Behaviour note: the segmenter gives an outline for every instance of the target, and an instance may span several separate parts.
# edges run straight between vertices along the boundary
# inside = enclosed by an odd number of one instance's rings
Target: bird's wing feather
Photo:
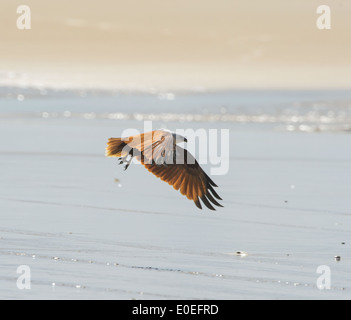
[[[200,199],[210,210],[215,210],[212,204],[222,207],[215,199],[216,198],[222,200],[214,190],[213,187],[216,186],[214,183],[203,170],[195,159],[194,163],[187,163],[187,159],[192,159],[193,157],[188,151],[176,145],[177,160],[179,160],[178,151],[185,156],[183,163],[176,163],[172,165],[158,165],[155,163],[150,164],[146,163],[141,159],[142,164],[144,165],[146,169],[162,180],[168,183],[174,187],[174,189],[178,190],[189,199],[194,201],[198,208],[202,209]]]
[[[157,164],[169,164],[173,163],[174,155],[173,157],[174,149],[174,139],[172,133],[167,131],[161,130],[152,131],[128,138],[129,139],[126,143],[130,147],[134,149],[143,154],[143,159],[144,163],[151,164],[154,162]]]
[[[218,203],[216,199],[222,200],[212,187],[218,187],[203,170],[190,152],[176,145],[172,133],[164,130],[156,130],[123,139],[124,143],[130,148],[135,151],[135,157],[153,174],[174,187],[174,189],[178,190],[189,199],[193,201],[198,208],[202,209],[200,198],[208,209],[215,210],[213,204],[222,208],[222,205]]]

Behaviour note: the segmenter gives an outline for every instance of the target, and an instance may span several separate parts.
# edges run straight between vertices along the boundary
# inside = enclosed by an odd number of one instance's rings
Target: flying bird
[[[220,207],[224,207],[215,199],[222,200],[213,188],[217,186],[201,167],[191,153],[176,144],[183,142],[188,142],[186,138],[180,135],[165,129],[160,129],[124,138],[110,138],[107,143],[106,156],[119,158],[119,164],[123,164],[126,171],[134,157],[143,164],[146,169],[162,180],[168,183],[178,190],[190,200],[193,200],[196,206],[202,210],[200,198],[207,208],[214,210],[213,204]]]

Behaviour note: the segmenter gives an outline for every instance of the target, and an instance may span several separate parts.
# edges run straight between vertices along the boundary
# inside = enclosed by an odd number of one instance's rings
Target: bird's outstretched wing
[[[202,209],[200,198],[206,207],[214,211],[215,209],[212,204],[222,207],[215,199],[222,200],[213,188],[217,186],[212,180],[203,170],[198,163],[188,151],[176,145],[176,154],[178,158],[184,156],[184,161],[175,161],[176,163],[172,165],[159,165],[155,163],[151,164],[147,164],[140,160],[146,169],[162,180],[168,183],[174,187],[174,189],[178,190],[190,200],[193,200],[196,205],[199,209]]]

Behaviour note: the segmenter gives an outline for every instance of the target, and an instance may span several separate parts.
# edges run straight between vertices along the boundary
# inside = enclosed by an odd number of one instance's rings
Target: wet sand
[[[349,195],[351,176],[350,132],[302,132],[278,130],[276,124],[206,122],[154,121],[154,127],[181,128],[228,128],[230,132],[230,172],[224,176],[214,176],[224,207],[215,212],[197,209],[193,203],[149,173],[141,165],[132,165],[125,173],[115,160],[103,157],[107,138],[118,135],[126,128],[142,129],[143,122],[135,119],[117,120],[97,117],[103,108],[100,104],[95,111],[96,117],[49,116],[43,111],[74,110],[81,107],[90,113],[89,98],[81,98],[73,106],[70,99],[46,96],[39,99],[1,99],[2,111],[7,107],[20,113],[0,117],[0,200],[1,216],[0,239],[1,248],[0,295],[1,299],[350,299],[350,269],[351,199]],[[18,290],[16,268],[21,265],[29,265],[31,272],[31,290]],[[331,289],[322,290],[317,289],[317,267],[327,265],[331,271]],[[180,101],[184,104],[194,99],[190,96],[176,97],[174,102]],[[222,98],[218,95],[212,105],[219,105]],[[115,98],[116,112],[121,97]],[[134,103],[142,105],[142,97]],[[248,255],[236,255],[242,250]],[[334,256],[341,256],[340,262],[335,260]]]

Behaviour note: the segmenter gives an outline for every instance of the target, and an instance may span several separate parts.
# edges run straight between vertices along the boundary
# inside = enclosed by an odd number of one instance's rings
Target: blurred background
[[[0,279],[0,298],[47,299],[117,298],[130,299],[219,299],[350,298],[350,214],[351,148],[351,0],[101,0],[97,1],[67,0],[0,0],[0,7]],[[153,128],[216,130],[227,129],[230,136],[229,160],[229,173],[212,177],[225,206],[218,211],[198,210],[193,203],[138,165],[132,165],[125,173],[116,160],[104,157],[107,138],[121,136],[124,130],[133,129],[144,132],[144,120],[152,121]],[[32,270],[32,290],[16,289],[16,267],[27,264]],[[330,290],[317,290],[316,285],[318,265],[328,265],[332,270],[332,286]],[[330,5],[332,30],[319,30],[316,25],[318,5]],[[17,30],[18,5],[28,5],[31,10],[31,30]],[[203,168],[208,174],[212,165],[209,161]],[[341,262],[333,259],[341,255]],[[189,150],[198,158],[195,150]]]
[[[351,88],[351,43],[350,39],[351,21],[351,2],[344,0],[300,0],[292,1],[270,0],[217,0],[150,0],[146,1],[134,0],[127,1],[115,0],[86,1],[2,0],[0,15],[0,84],[9,84],[96,87],[139,90],[169,89],[176,90],[201,90],[247,88]],[[32,29],[21,31],[16,28],[17,5],[27,4],[32,10]],[[316,27],[317,7],[322,4],[331,6],[332,30],[320,30]]]

